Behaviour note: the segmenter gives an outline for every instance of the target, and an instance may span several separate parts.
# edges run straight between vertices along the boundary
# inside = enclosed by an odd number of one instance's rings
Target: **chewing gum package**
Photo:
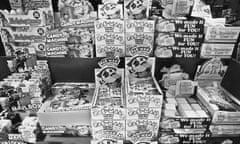
[[[112,46],[108,45],[110,46],[97,46],[96,49],[96,57],[124,57],[125,55],[125,46]]]
[[[92,120],[92,130],[95,131],[103,130],[104,131],[125,131],[125,120],[113,120],[115,121],[109,120]]]
[[[3,42],[45,42],[46,40],[46,35],[47,27],[33,27],[27,31],[23,32],[15,32],[10,29],[12,28],[6,27],[2,27],[1,30],[1,37]]]
[[[125,44],[125,40],[124,33],[96,33],[95,38],[96,46],[107,45],[123,45]]]
[[[121,4],[113,3],[109,2],[111,3],[107,3],[98,5],[98,18],[101,19],[123,19],[123,5]]]
[[[204,39],[203,34],[189,33],[182,33],[174,32],[172,33],[158,33],[158,34],[155,40],[158,47],[159,46],[178,46],[193,47],[197,47],[201,46],[202,43]]]
[[[160,119],[161,113],[161,108],[140,108],[142,107],[138,108],[130,108],[128,107],[126,114],[127,112],[127,118],[128,120],[132,119],[136,119],[134,120],[139,119]]]
[[[98,33],[123,33],[125,29],[125,25],[123,20],[117,19],[100,19],[96,21],[95,22],[95,32]]]
[[[235,43],[237,41],[240,31],[240,27],[208,27],[206,32],[205,39],[206,42],[224,42]]]
[[[66,0],[68,1],[63,0],[59,0],[58,2],[58,6],[60,14],[60,24],[61,26],[74,25],[82,23],[87,20],[87,21],[90,20],[94,21],[97,17],[97,15],[92,4],[87,0],[82,1],[76,0]]]
[[[148,0],[124,0],[124,19],[147,19],[149,16],[149,8],[150,10],[149,3],[150,1]]]
[[[231,58],[235,44],[231,44],[217,43],[203,43],[201,49],[201,57],[204,58],[211,58],[215,57],[224,58]]]
[[[156,31],[161,32],[172,32],[195,33],[203,33],[204,31],[204,27],[205,21],[204,19],[196,18],[191,20],[183,19],[165,19],[160,17],[157,19],[156,26]]]
[[[125,31],[129,33],[154,33],[155,25],[155,24],[154,20],[129,20],[131,19],[125,21]]]
[[[46,56],[46,48],[45,43],[25,43],[21,44],[17,43],[3,43],[5,50],[6,55],[9,56],[15,56],[16,52],[19,51],[28,51],[29,54],[36,54],[36,55],[41,57],[42,56]]]
[[[42,10],[31,10],[27,12],[29,13],[22,15],[16,14],[12,14],[5,10],[0,10],[0,16],[1,14],[0,22],[0,26],[5,26],[3,27],[10,26],[14,27],[25,26],[31,26],[36,27],[49,25],[48,24],[44,14]]]
[[[156,57],[163,58],[172,58],[170,57],[179,58],[199,58],[200,56],[200,47],[190,46],[157,46],[155,50],[154,49],[154,54]]]
[[[102,130],[94,132],[93,137],[95,139],[106,139],[110,140],[108,139],[120,140],[124,140],[125,138],[125,131],[100,131]]]

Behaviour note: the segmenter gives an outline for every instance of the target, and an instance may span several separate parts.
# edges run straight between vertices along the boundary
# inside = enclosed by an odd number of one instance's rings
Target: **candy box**
[[[97,16],[95,12],[94,13],[94,8],[92,4],[87,0],[86,1],[70,0],[69,1],[59,0],[58,2],[58,6],[60,14],[60,25],[62,26],[71,25],[75,25],[75,24],[86,20],[93,19],[95,20]]]
[[[124,33],[96,33],[95,38],[96,46],[107,45],[123,45],[125,44],[125,40]]]
[[[153,45],[154,39],[154,34],[152,33],[126,33],[126,45]]]
[[[125,24],[126,29],[125,31],[129,33],[153,33],[155,29],[155,21],[153,20],[129,20],[131,19],[127,20],[126,19]]]
[[[152,107],[161,108],[162,104],[162,97],[159,93],[159,95],[154,95],[142,93],[136,93],[130,94],[130,92],[126,98],[126,101],[127,107],[142,107],[140,108],[147,107]]]
[[[158,131],[159,121],[160,120],[127,120],[126,123],[126,140],[132,141],[134,143],[138,141],[149,141],[155,139],[156,139]]]
[[[2,27],[1,30],[1,37],[3,42],[45,42],[46,40],[45,36],[47,29],[47,27],[36,27],[32,28],[27,31],[23,32],[16,32],[12,31],[12,29],[8,27]]]
[[[117,19],[100,19],[96,21],[95,22],[95,33],[123,33],[125,29],[125,25],[123,20]]]
[[[5,50],[6,55],[9,56],[14,56],[18,50],[19,51],[24,52],[28,51],[29,54],[36,54],[38,56],[43,57],[41,56],[46,56],[46,47],[45,43],[18,43],[14,42],[12,43],[3,43]]]
[[[211,137],[211,133],[207,131],[207,132],[201,129],[174,129],[174,131],[172,132],[165,132],[163,131],[159,132],[159,136],[158,139],[159,143],[164,144],[174,144],[191,143],[193,144],[198,143],[206,143],[209,138]]]
[[[46,127],[45,131],[48,128],[54,127],[57,128],[53,130],[60,132],[58,133],[64,133],[65,129],[65,128],[69,129],[80,129],[84,128],[85,130],[84,131],[88,132],[87,128],[91,126],[90,120],[90,109],[94,92],[94,86],[93,84],[85,83],[78,83],[65,88],[54,88],[56,92],[59,91],[59,95],[58,93],[52,98],[51,98],[44,103],[38,112],[39,122],[40,120],[40,125]]]
[[[215,57],[224,58],[231,58],[233,51],[235,45],[234,44],[230,44],[216,43],[203,43],[201,47],[201,57],[206,58],[211,58]]]
[[[149,16],[149,0],[124,0],[124,18],[127,19],[147,19]]]
[[[235,43],[237,40],[239,35],[240,29],[240,27],[207,27],[206,33],[205,36],[205,41],[208,42],[223,42],[227,43],[227,42],[231,43]]]
[[[159,32],[178,32],[195,33],[200,33],[204,32],[204,26],[205,22],[204,19],[197,18],[193,18],[189,20],[185,19],[165,19],[160,17],[157,19],[156,26],[156,31]]]
[[[195,47],[197,46],[157,46],[155,50],[154,49],[154,54],[156,57],[163,58],[172,58],[170,57],[177,58],[196,58],[200,57],[200,48],[199,46]]]
[[[124,140],[125,138],[125,131],[99,131],[95,132],[95,133],[93,137],[95,137],[93,138],[98,140],[101,139],[105,139],[109,140],[107,139],[120,140]]]
[[[141,108],[143,107],[137,108],[129,108],[128,106],[127,111],[127,118],[128,120],[133,119],[160,119],[161,115],[161,108]]]
[[[103,107],[99,108],[97,107],[93,107],[91,111],[91,117],[92,119],[101,120],[118,120],[125,119],[126,115],[126,112],[124,108],[110,107]]]
[[[193,47],[197,47],[201,46],[202,43],[204,39],[203,34],[189,33],[183,33],[173,32],[171,33],[158,33],[155,40],[157,46],[185,46],[189,47],[189,46]]]
[[[123,120],[106,120],[108,121],[104,120],[92,120],[92,133],[93,139],[97,139],[107,137],[109,136],[104,136],[100,137],[100,134],[107,133],[111,133],[109,132],[123,134],[125,135],[125,121]]]
[[[44,15],[42,10],[30,10],[26,15],[12,14],[11,14],[7,11],[1,10],[0,13],[0,26],[5,26],[3,27],[10,26],[16,27],[23,26],[36,26],[34,27],[40,26],[44,26],[49,24],[47,23]]]
[[[102,45],[104,46],[97,46],[96,49],[96,57],[124,57],[125,55],[125,46],[112,46],[108,45],[110,46],[106,46]]]
[[[123,19],[123,8],[122,4],[113,3],[109,2],[111,3],[107,3],[98,5],[98,18],[101,19]]]

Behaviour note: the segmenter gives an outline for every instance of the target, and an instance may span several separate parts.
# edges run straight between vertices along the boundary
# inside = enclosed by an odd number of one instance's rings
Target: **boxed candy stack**
[[[48,67],[47,61],[40,61],[39,59],[34,67],[34,69],[20,73],[14,73],[6,78],[1,82],[1,97],[7,97],[8,99],[10,108],[15,111],[30,111],[37,112],[41,105],[44,98],[47,97],[50,88],[51,82],[50,73]]]
[[[142,50],[136,51],[135,56],[131,58],[126,58],[125,65],[125,81],[127,114],[126,119],[126,140],[132,143],[143,142],[156,143],[159,126],[159,122],[161,117],[162,102],[163,96],[161,91],[157,84],[156,80],[153,76],[155,60],[156,59],[148,57],[150,51],[146,51]],[[145,54],[141,52],[145,52]]]
[[[1,36],[3,44],[5,48],[6,54],[8,56],[14,56],[18,51],[26,53],[35,54],[38,56],[46,56],[45,45],[46,37],[46,32],[53,27],[54,22],[53,21],[53,15],[52,4],[51,0],[45,0],[41,1],[33,0],[30,2],[26,0],[22,0],[16,1],[11,0],[10,3],[12,7],[11,12],[4,10],[0,10],[1,18]]]
[[[155,47],[154,53],[156,57],[164,58],[168,58],[172,57],[177,58],[198,58],[200,55],[200,50],[202,43],[204,39],[203,35],[204,29],[204,25],[205,21],[204,20],[199,18],[183,19],[166,19],[159,17],[156,21],[156,31],[155,35],[156,35],[155,43],[156,49]]]
[[[124,31],[125,29],[125,25],[123,19],[123,5],[118,3],[117,1],[104,1],[103,4],[98,5],[98,16],[99,20],[95,21],[95,31],[96,51],[96,57],[115,57],[113,56],[124,57],[125,55],[125,35]]]
[[[103,58],[99,63],[100,69],[95,69],[95,74],[96,86],[94,98],[92,107],[91,112],[92,134],[93,139],[91,143],[102,142],[117,142],[122,143],[125,138],[125,119],[126,115],[125,113],[124,90],[124,70],[117,67],[120,61],[118,58]]]
[[[131,56],[130,49],[136,49],[140,48],[144,49],[144,48],[152,50],[149,56],[152,55],[153,50],[154,38],[155,24],[154,20],[137,20],[129,19],[125,21],[126,29],[125,27],[126,39],[126,56]]]
[[[222,27],[218,26],[216,27],[212,26],[208,26],[207,28],[206,26],[206,31],[204,43],[202,44],[201,51],[201,57],[204,58],[212,58],[216,57],[221,58],[231,58],[236,43],[239,36],[240,31],[240,27]]]
[[[90,129],[91,125],[90,121],[90,110],[93,97],[94,93],[95,85],[92,83],[56,83],[51,87],[52,96],[44,102],[38,112],[39,121],[41,126],[44,133],[53,134],[57,134],[62,135],[62,134],[78,136],[90,136]]]

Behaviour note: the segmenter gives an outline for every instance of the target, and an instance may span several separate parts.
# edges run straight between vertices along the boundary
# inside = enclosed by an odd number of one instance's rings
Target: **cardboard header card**
[[[47,23],[44,15],[42,10],[32,10],[28,11],[28,13],[24,15],[14,14],[10,14],[8,11],[4,10],[0,10],[0,26],[11,26],[15,27],[24,26],[43,26],[47,25]]]

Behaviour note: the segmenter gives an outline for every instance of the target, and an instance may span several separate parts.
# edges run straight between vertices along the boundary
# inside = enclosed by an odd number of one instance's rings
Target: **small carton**
[[[129,33],[153,33],[155,29],[155,24],[154,20],[134,20],[128,19],[130,20],[126,20],[125,25],[126,25],[126,29],[125,31]]]
[[[149,8],[150,10],[149,4],[149,0],[140,1],[138,0],[124,0],[124,19],[147,19],[149,16]]]
[[[102,4],[98,5],[98,18],[101,19],[123,19],[123,6],[122,4],[112,3],[104,3],[106,4]]]
[[[226,44],[220,43],[203,43],[201,47],[201,57],[204,58],[211,58],[215,57],[224,58],[231,58],[232,56],[233,51],[235,44],[228,44],[224,43]]]
[[[107,45],[123,45],[125,44],[125,40],[124,33],[97,33],[95,37],[96,45],[96,46]]]
[[[96,21],[95,22],[95,32],[98,33],[123,33],[125,29],[125,25],[123,20],[117,19],[100,19]]]

